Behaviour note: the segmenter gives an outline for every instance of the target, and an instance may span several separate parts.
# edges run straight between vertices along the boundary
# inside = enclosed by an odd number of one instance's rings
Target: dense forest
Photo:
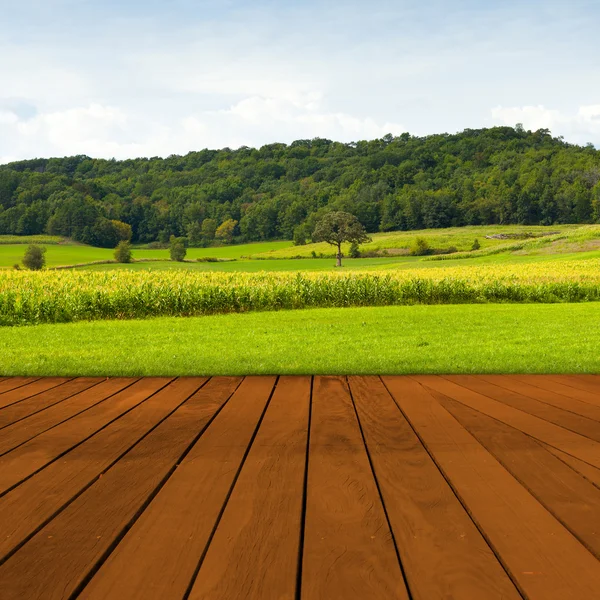
[[[0,234],[53,234],[100,246],[111,246],[130,235],[135,242],[167,241],[171,235],[187,237],[189,245],[208,245],[216,238],[222,242],[294,238],[297,244],[309,240],[317,220],[329,209],[353,213],[369,232],[483,224],[530,224],[581,223],[600,222],[600,152],[592,146],[580,147],[551,136],[549,130],[526,131],[519,125],[419,137],[406,134],[353,143],[339,143],[324,139],[299,140],[288,145],[279,143],[253,148],[206,150],[165,158],[141,158],[121,161],[90,158],[86,156],[27,160],[0,166]]]

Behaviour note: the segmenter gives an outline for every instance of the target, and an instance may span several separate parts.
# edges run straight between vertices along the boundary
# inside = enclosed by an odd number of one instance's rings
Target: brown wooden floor
[[[299,377],[95,379],[0,378],[0,599],[7,600],[46,598],[125,599],[285,599],[362,600],[395,598],[428,600],[469,599],[589,600],[600,599],[600,376],[423,376],[415,377]]]

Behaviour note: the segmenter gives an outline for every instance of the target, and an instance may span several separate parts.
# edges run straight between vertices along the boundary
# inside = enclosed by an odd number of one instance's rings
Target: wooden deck
[[[0,599],[29,600],[36,598],[270,600],[470,599],[589,600],[600,599],[600,376],[421,376],[417,377],[298,377],[97,379],[93,378],[0,378]]]

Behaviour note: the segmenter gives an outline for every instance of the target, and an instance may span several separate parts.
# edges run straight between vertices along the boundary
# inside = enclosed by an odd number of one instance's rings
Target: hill
[[[0,235],[63,235],[88,244],[111,247],[119,236],[128,235],[128,225],[134,242],[166,241],[170,235],[187,236],[191,245],[208,245],[220,234],[222,241],[252,241],[293,238],[299,244],[309,239],[315,223],[325,210],[345,210],[356,215],[369,232],[497,224],[549,225],[565,223],[592,223],[600,221],[600,151],[569,144],[542,129],[532,133],[519,126],[494,128],[418,137],[407,134],[345,144],[323,139],[299,140],[290,144],[272,144],[258,148],[207,150],[165,158],[142,158],[123,161],[96,159],[85,156],[27,160],[0,166]]]

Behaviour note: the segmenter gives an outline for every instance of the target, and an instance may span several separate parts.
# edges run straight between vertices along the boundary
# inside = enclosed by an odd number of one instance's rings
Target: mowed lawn
[[[194,318],[166,318],[130,321],[105,321],[68,324],[0,328],[0,375],[108,375],[297,374],[515,373],[600,373],[600,303],[579,304],[407,306],[375,308],[322,309],[222,315]]]

